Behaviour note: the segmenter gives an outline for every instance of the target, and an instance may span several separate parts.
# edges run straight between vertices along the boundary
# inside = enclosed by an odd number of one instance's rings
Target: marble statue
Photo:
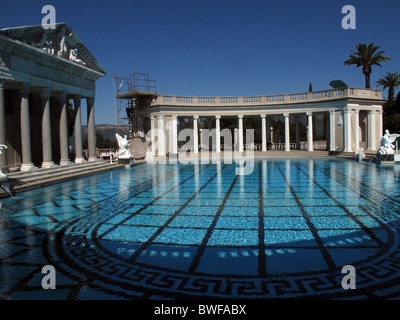
[[[12,197],[13,197],[13,193],[9,178],[2,172],[1,167],[0,170],[0,188],[2,189]],[[0,144],[0,154],[1,154],[3,149],[7,149],[7,146],[2,144]]]
[[[146,162],[151,164],[154,163],[154,155],[150,148],[148,148],[147,152],[146,150],[146,154],[145,158]]]
[[[119,148],[118,153],[118,157],[122,159],[128,159],[133,158],[132,154],[130,153],[128,140],[127,139],[127,135],[124,135],[124,137],[120,136],[117,132],[116,134],[116,136],[118,143]]]
[[[377,152],[378,155],[389,155],[394,154],[394,150],[395,146],[393,144],[396,139],[400,136],[400,134],[391,134],[390,135],[389,130],[385,130],[385,133],[380,142],[380,146]]]
[[[70,52],[69,60],[79,63],[83,65],[84,65],[86,64],[82,60],[78,58],[78,50],[76,49],[71,49]]]
[[[0,180],[4,180],[8,179],[6,175],[2,172],[2,171],[0,167]],[[0,144],[0,154],[1,154],[3,149],[7,149],[7,146],[2,144]]]

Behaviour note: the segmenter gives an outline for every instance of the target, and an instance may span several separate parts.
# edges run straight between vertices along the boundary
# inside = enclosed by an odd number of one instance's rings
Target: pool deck
[[[99,160],[94,162],[86,162],[79,164],[72,163],[64,166],[57,166],[50,168],[40,168],[26,172],[16,171],[7,173],[7,175],[10,180],[13,187],[12,190],[16,193],[34,189],[62,182],[109,171],[119,169],[124,167],[124,165],[119,165],[116,163],[111,163]],[[7,193],[0,189],[0,198],[8,197]]]

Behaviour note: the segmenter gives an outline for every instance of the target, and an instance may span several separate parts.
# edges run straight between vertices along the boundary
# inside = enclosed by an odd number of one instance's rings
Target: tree
[[[116,141],[112,141],[108,138],[106,138],[100,133],[96,131],[95,135],[96,139],[96,148],[101,149],[107,149],[111,148],[114,149],[118,149],[118,146]],[[88,147],[88,138],[87,136],[83,139],[82,144],[83,149],[87,149]]]
[[[388,89],[388,100],[389,102],[394,100],[394,91],[396,87],[400,85],[400,74],[396,72],[397,73],[392,73],[388,72],[384,77],[379,79],[376,83],[378,84],[378,87],[383,85],[383,89],[389,88]]]
[[[357,51],[351,50],[352,54],[348,60],[344,61],[344,65],[349,65],[355,64],[357,68],[361,66],[364,67],[362,71],[365,77],[365,82],[366,88],[370,89],[370,75],[372,71],[372,66],[375,65],[382,67],[380,63],[391,59],[382,55],[386,52],[384,51],[375,52],[381,47],[375,45],[372,43],[367,45],[360,43],[356,47]]]

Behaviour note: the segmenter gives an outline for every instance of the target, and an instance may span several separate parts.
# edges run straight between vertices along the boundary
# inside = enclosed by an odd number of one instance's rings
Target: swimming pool
[[[141,164],[129,169],[118,170],[18,194],[15,198],[4,199],[0,214],[0,299],[122,299],[259,298],[395,298],[400,296],[400,256],[399,243],[400,189],[394,168],[351,161],[313,158],[301,159],[258,158],[250,175],[236,175],[237,164]],[[344,290],[340,284],[344,276],[341,272],[343,265],[353,265],[357,273],[356,290]],[[53,265],[56,271],[56,290],[44,290],[40,284],[44,276],[40,271],[44,265]]]

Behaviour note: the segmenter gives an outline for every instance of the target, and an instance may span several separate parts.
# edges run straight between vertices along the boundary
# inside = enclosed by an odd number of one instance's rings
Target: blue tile
[[[171,222],[168,226],[171,227],[184,227],[203,228],[208,228],[211,224],[214,218],[215,217],[209,216],[176,216]]]
[[[197,246],[201,244],[205,235],[206,235],[207,229],[193,229],[189,228],[185,229],[173,228],[166,228],[154,239],[153,243],[164,244],[174,244],[193,245],[197,244]]]
[[[231,217],[221,216],[218,220],[216,225],[215,228],[217,229],[221,228],[232,229],[258,229],[259,220],[258,217]]]
[[[259,208],[257,207],[233,207],[225,206],[222,211],[221,214],[223,216],[258,216],[259,214]]]
[[[159,227],[164,225],[166,221],[170,218],[168,215],[145,214],[144,214],[137,214],[128,220],[124,222],[124,225],[133,225],[133,226],[137,225],[148,226],[152,226]]]
[[[317,246],[313,234],[308,230],[265,230],[264,237],[266,246],[270,245],[293,246]]]
[[[258,230],[221,230],[215,229],[212,234],[208,242],[208,246],[254,246],[258,245]]]
[[[114,230],[104,236],[103,239],[117,241],[141,242],[145,242],[156,232],[158,228],[154,227],[134,226],[127,226],[121,225]]]
[[[289,229],[308,229],[308,226],[305,219],[302,217],[292,216],[290,217],[266,217],[262,220],[264,220],[264,228],[267,229],[280,229],[284,230]]]

